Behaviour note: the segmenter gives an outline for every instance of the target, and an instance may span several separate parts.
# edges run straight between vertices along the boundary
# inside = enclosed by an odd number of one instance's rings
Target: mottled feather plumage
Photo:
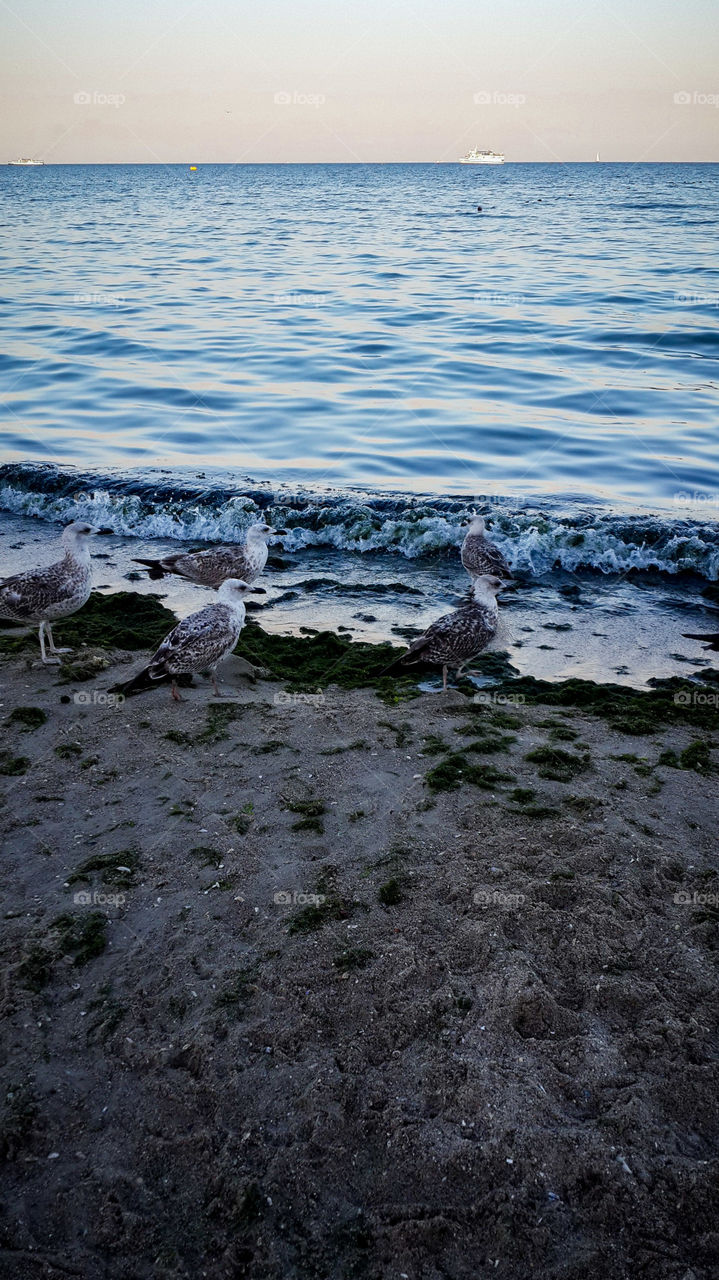
[[[148,568],[150,579],[158,580],[169,574],[175,574],[199,585],[216,589],[229,578],[235,578],[250,584],[263,572],[268,556],[266,537],[272,531],[268,525],[258,525],[249,530],[245,543],[214,546],[199,552],[180,552],[155,560],[138,559],[134,561]]]
[[[166,675],[178,675],[211,669],[233,650],[239,638],[244,618],[239,612],[222,603],[212,603],[181,621],[163,640],[147,666],[148,673],[153,680]]]
[[[0,616],[17,622],[38,623],[44,620],[51,621],[68,616],[82,607],[89,597],[91,589],[91,569],[89,556],[67,546],[63,558],[47,567],[23,572],[4,579],[0,584]]]
[[[149,687],[151,682],[169,677],[175,686],[176,676],[210,670],[213,680],[216,668],[235,648],[245,621],[245,606],[242,598],[249,585],[236,579],[228,579],[219,588],[218,599],[180,621],[163,640],[145,667],[129,680],[113,687],[112,692],[133,693]]]
[[[53,621],[70,616],[85,604],[90,595],[92,582],[90,557],[87,540],[93,531],[90,525],[77,521],[67,526],[62,534],[63,558],[46,567],[27,571],[9,577],[0,582],[0,617],[20,623],[39,624],[39,638],[42,663],[59,663],[59,654],[68,651],[55,649],[51,626]],[[45,637],[49,644],[51,657],[46,654]]]
[[[484,529],[484,520],[480,517],[474,517],[462,544],[461,553],[462,564],[472,579],[484,575],[495,575],[507,581],[512,578],[512,572],[506,559],[499,549],[486,535]]]
[[[496,575],[482,575],[473,581],[471,596],[463,599],[459,606],[449,614],[444,615],[431,624],[424,634],[413,642],[407,651],[395,660],[386,670],[420,661],[443,666],[443,681],[445,689],[447,668],[459,669],[484,650],[494,637],[498,622],[497,593],[501,590],[502,582]]]
[[[462,603],[457,609],[434,622],[423,635],[413,642],[403,660],[410,663],[412,658],[457,668],[483,651],[493,638],[497,624],[497,610],[486,604],[471,600]]]

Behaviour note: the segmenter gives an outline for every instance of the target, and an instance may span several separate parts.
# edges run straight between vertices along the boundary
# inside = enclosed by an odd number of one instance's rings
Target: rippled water
[[[554,678],[572,674],[634,683],[706,668],[711,659],[681,632],[716,628],[719,568],[719,475],[716,386],[719,363],[718,165],[508,165],[495,170],[450,165],[210,166],[103,166],[0,169],[0,260],[4,269],[2,375],[4,442],[0,470],[0,575],[51,558],[55,525],[79,516],[114,533],[94,550],[97,589],[153,590],[132,561],[186,543],[241,540],[260,511],[287,533],[275,539],[260,616],[270,629],[328,626],[365,639],[405,638],[452,606],[466,581],[458,556],[462,520],[471,505],[491,516],[492,534],[516,570],[517,586],[503,600],[503,638],[517,669]],[[169,579],[166,601],[181,614],[198,606],[200,590]]]
[[[699,514],[715,520],[719,509],[716,390],[719,352],[719,267],[715,253],[719,165],[509,165],[495,169],[442,165],[219,166],[76,166],[0,170],[5,334],[2,345],[5,458],[62,462],[88,469],[216,466],[255,477],[426,494],[537,496],[561,503],[596,502],[613,511],[678,512],[704,502]]]

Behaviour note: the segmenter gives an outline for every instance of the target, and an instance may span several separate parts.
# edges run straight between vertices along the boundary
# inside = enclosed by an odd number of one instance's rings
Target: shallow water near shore
[[[2,366],[9,389],[0,491],[2,575],[28,566],[27,534],[41,560],[62,523],[80,517],[113,532],[96,550],[96,584],[105,591],[127,585],[133,557],[243,538],[248,524],[261,513],[288,532],[276,538],[260,615],[269,629],[332,628],[366,640],[405,639],[453,605],[467,583],[459,567],[460,522],[472,508],[484,512],[519,581],[504,597],[502,638],[518,671],[556,678],[575,675],[634,682],[700,669],[709,659],[680,632],[716,630],[719,550],[716,390],[719,371],[719,272],[714,257],[719,167],[710,165],[506,165],[484,172],[456,165],[204,166],[60,166],[0,170],[0,252],[11,275]],[[161,585],[172,608],[187,613],[205,597],[170,578]]]
[[[650,679],[698,674],[712,667],[712,658],[698,642],[682,639],[681,631],[706,631],[715,626],[717,604],[702,593],[706,583],[687,574],[674,583],[659,575],[611,576],[588,570],[554,571],[536,576],[522,575],[501,595],[500,626],[493,648],[506,651],[517,673],[555,680],[572,677],[644,687]],[[271,548],[270,561],[248,606],[265,630],[299,635],[328,629],[356,640],[406,644],[432,621],[456,606],[468,583],[456,548],[408,561],[383,550],[360,556],[325,546],[286,552],[280,547]],[[93,570],[96,589],[105,593],[122,589],[158,595],[178,616],[184,616],[207,602],[208,592],[173,575],[152,583],[134,557],[167,555],[177,548],[177,541],[105,535],[93,539]],[[0,516],[0,560],[6,572],[16,572],[30,563],[51,562],[59,528],[22,516]]]

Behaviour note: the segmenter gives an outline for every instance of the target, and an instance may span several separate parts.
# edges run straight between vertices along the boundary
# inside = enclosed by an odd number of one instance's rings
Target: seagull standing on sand
[[[148,568],[150,580],[158,580],[169,574],[175,574],[199,585],[217,589],[229,578],[236,578],[250,585],[263,571],[268,557],[267,538],[273,531],[269,524],[263,522],[251,526],[248,530],[245,543],[216,546],[196,553],[182,552],[158,559],[137,559],[133,561]]]
[[[175,701],[184,701],[176,688],[176,676],[209,670],[215,695],[221,697],[216,680],[216,668],[235,648],[245,621],[244,597],[249,589],[247,582],[228,577],[219,588],[216,601],[183,619],[163,640],[147,666],[126,682],[114,686],[111,691],[131,694],[150,687],[148,682],[170,677],[172,682],[171,695]]]
[[[462,564],[472,580],[482,575],[495,575],[506,580],[512,580],[512,574],[508,563],[499,549],[485,534],[485,522],[483,517],[475,515],[469,522],[466,535],[462,544],[461,553]]]
[[[485,574],[474,577],[470,596],[452,613],[442,616],[429,627],[425,633],[411,644],[407,652],[394,661],[387,670],[397,665],[421,661],[443,665],[443,691],[447,691],[447,667],[455,667],[458,675],[467,663],[485,649],[495,635],[498,622],[498,605],[496,597],[504,584],[497,575]]]
[[[0,617],[20,623],[39,624],[39,638],[42,662],[48,664],[60,664],[60,655],[71,650],[56,648],[51,631],[51,622],[71,615],[81,608],[89,598],[91,587],[91,569],[88,539],[95,530],[88,524],[77,521],[66,526],[62,535],[64,554],[62,559],[45,568],[32,570],[9,577],[0,582]],[[45,634],[48,638],[50,657],[45,650]]]

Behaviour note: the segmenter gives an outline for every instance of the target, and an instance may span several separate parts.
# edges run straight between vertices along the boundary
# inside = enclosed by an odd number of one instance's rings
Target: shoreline
[[[619,575],[557,569],[536,575],[515,570],[516,579],[500,600],[501,630],[492,649],[506,649],[517,674],[558,681],[573,678],[613,682],[646,689],[655,678],[701,678],[712,662],[699,643],[682,639],[682,632],[715,631],[719,586],[684,573],[669,581],[647,573]],[[267,631],[298,636],[327,630],[362,643],[406,644],[435,619],[455,606],[467,583],[456,547],[409,560],[382,550],[362,555],[326,547],[306,547],[288,551],[273,546],[261,584],[263,594],[252,594],[249,610]],[[133,538],[110,534],[92,539],[94,593],[108,601],[120,588],[146,599],[160,598],[175,615],[184,617],[207,601],[202,589],[171,576],[158,583],[150,582],[133,557],[156,557],[177,550],[178,543],[167,538]],[[30,563],[49,563],[56,555],[55,530],[29,517],[0,516],[0,556],[5,574],[21,571]],[[76,633],[77,643],[88,638]]]

